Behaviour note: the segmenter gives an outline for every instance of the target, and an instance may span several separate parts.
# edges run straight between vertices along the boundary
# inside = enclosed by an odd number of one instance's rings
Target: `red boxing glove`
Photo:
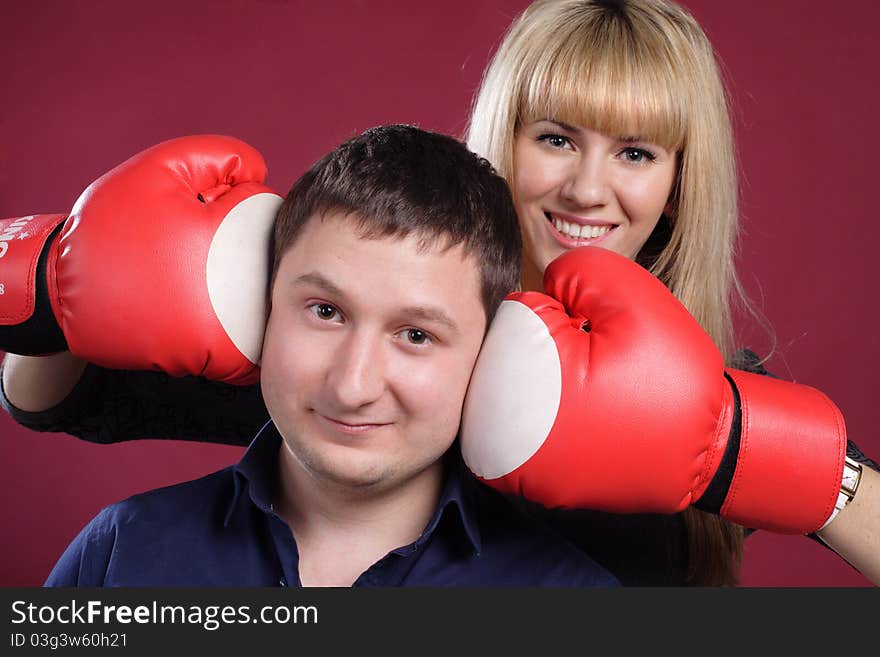
[[[621,255],[598,247],[585,247],[566,252],[549,266],[543,279],[547,295],[531,292],[511,294],[503,303],[490,328],[475,369],[464,406],[461,440],[463,457],[471,471],[492,487],[525,497],[549,507],[586,508],[621,513],[644,512],[675,513],[694,503],[745,526],[787,533],[810,533],[822,527],[834,510],[842,478],[846,446],[844,423],[838,408],[815,388],[725,368],[719,350],[682,304],[649,272]]]
[[[0,349],[19,354],[43,354],[66,349],[88,361],[110,368],[160,370],[175,376],[196,375],[236,385],[256,382],[265,321],[271,233],[281,197],[263,184],[268,170],[260,153],[244,142],[227,136],[203,135],[169,140],[135,155],[92,183],[77,200],[69,215],[40,215],[0,221]]]

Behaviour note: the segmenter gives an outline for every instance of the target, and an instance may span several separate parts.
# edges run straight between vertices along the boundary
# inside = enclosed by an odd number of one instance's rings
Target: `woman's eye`
[[[409,328],[403,330],[400,335],[403,337],[406,342],[413,345],[420,346],[429,344],[433,342],[432,336],[426,332],[415,328]]]
[[[621,154],[624,160],[631,163],[637,164],[654,161],[657,158],[651,153],[645,149],[637,148],[625,148]]]
[[[549,133],[551,134],[547,134],[541,135],[538,140],[546,143],[553,148],[565,148],[569,143],[569,139],[561,135]]]
[[[338,310],[332,305],[325,303],[316,303],[309,306],[309,310],[319,319],[329,321],[342,319]]]

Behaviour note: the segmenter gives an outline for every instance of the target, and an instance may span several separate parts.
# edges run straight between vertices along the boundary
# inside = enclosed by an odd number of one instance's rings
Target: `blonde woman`
[[[676,5],[658,0],[603,2],[564,0],[536,2],[513,24],[490,65],[475,102],[468,137],[469,147],[488,158],[512,186],[524,240],[522,289],[540,290],[543,271],[554,258],[577,246],[596,244],[621,253],[648,268],[682,301],[732,365],[761,371],[758,359],[736,351],[731,334],[730,301],[739,294],[732,258],[737,218],[737,188],[731,131],[724,94],[710,45],[696,22]],[[104,442],[140,436],[179,438],[210,436],[216,442],[241,443],[268,419],[258,385],[236,387],[168,377],[156,372],[114,371],[97,368],[65,352],[44,358],[9,356],[3,365],[4,405],[16,420],[35,429],[61,431]],[[736,584],[744,530],[714,515],[687,508],[682,514],[612,514],[587,510],[553,513],[550,519],[628,584]],[[865,466],[858,494],[820,536],[871,580],[880,583],[877,473]],[[163,414],[148,412],[158,399],[165,405]],[[580,216],[591,218],[586,228],[575,227]]]
[[[659,278],[709,334],[730,366],[760,370],[758,359],[734,348],[730,301],[745,301],[734,268],[733,251],[737,230],[737,186],[733,139],[725,93],[711,44],[694,19],[678,5],[662,0],[537,0],[512,24],[488,67],[474,105],[467,138],[470,148],[490,160],[512,187],[524,239],[522,289],[541,291],[544,271],[551,262],[571,248],[596,244],[636,260]],[[619,517],[582,513],[580,525],[570,513],[559,518],[599,558],[615,559],[601,533],[616,529],[655,543],[660,551],[687,556],[686,580],[697,584],[734,584],[742,551],[743,529],[719,517],[690,507],[681,515],[687,538],[683,547],[669,518]],[[880,581],[880,535],[878,531],[877,472],[865,466],[858,497],[819,536],[875,582]],[[872,464],[850,443],[851,455]],[[643,573],[635,579],[653,579]]]

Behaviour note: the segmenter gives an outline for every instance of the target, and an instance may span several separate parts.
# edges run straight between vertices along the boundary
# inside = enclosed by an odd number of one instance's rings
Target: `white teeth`
[[[570,223],[554,217],[553,222],[555,227],[558,231],[571,238],[578,239],[591,239],[596,238],[608,232],[613,226],[609,225],[597,226],[580,225],[575,223]]]

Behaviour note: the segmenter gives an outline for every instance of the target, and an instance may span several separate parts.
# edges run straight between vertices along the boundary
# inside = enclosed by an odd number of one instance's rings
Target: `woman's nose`
[[[602,205],[608,202],[609,190],[609,185],[607,165],[602,158],[592,154],[587,154],[572,163],[565,182],[562,187],[561,192],[564,199],[578,208],[589,208]]]

